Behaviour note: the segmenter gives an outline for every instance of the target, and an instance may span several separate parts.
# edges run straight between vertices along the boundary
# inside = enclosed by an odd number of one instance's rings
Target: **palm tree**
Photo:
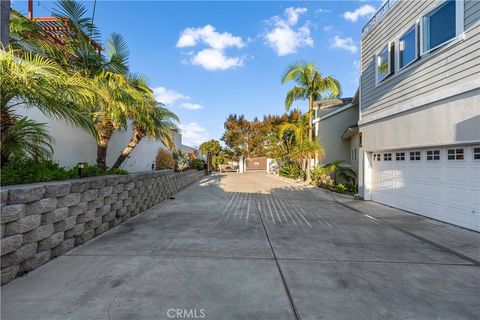
[[[72,72],[78,72],[95,84],[102,99],[95,104],[91,104],[91,119],[98,133],[97,142],[97,165],[105,170],[108,145],[112,136],[115,131],[127,128],[127,119],[139,117],[146,110],[153,99],[153,96],[146,85],[140,85],[134,77],[129,77],[128,58],[128,47],[122,36],[114,33],[107,41],[105,54],[98,52],[92,42],[99,43],[100,34],[90,18],[86,16],[87,11],[84,5],[76,1],[70,0],[61,0],[54,14],[59,17],[68,17],[69,33],[65,40],[68,53],[67,57],[74,57],[73,61],[68,61],[65,67]]]
[[[295,142],[290,151],[293,157],[302,162],[302,169],[308,171],[308,159],[316,155],[322,155],[324,152],[323,148],[318,141],[312,141],[307,138],[309,128],[308,124],[309,112],[298,117],[296,121],[292,123],[290,122],[284,122],[279,126],[278,133],[279,138],[284,140],[293,138]]]
[[[8,144],[15,143],[14,138],[22,138],[20,132],[28,132],[28,137],[23,137],[25,141],[35,141],[41,146],[49,146],[51,141],[47,137],[45,129],[40,124],[22,119],[21,124],[16,123],[21,119],[15,113],[15,106],[20,105],[30,108],[34,107],[51,118],[58,119],[88,130],[95,135],[95,129],[90,121],[87,106],[97,101],[96,95],[91,87],[79,76],[66,74],[61,67],[53,61],[30,53],[22,54],[11,48],[9,51],[0,50],[0,84],[2,91],[0,98],[1,128],[2,158],[6,163],[10,158],[11,151],[7,151]],[[19,139],[19,146],[24,144],[25,150],[21,152],[16,148],[16,154],[40,154],[44,152],[29,152],[33,143],[21,144]]]
[[[21,117],[14,115],[15,120],[13,125],[2,135],[1,152],[1,164],[2,168],[6,164],[12,161],[30,158],[36,160],[49,158],[53,152],[52,144],[53,140],[47,131],[44,123],[38,123],[26,117]]]
[[[341,86],[338,80],[330,76],[324,77],[313,62],[308,62],[300,61],[289,65],[282,76],[282,84],[293,80],[296,84],[287,94],[285,101],[286,110],[288,111],[295,100],[309,100],[308,140],[312,142],[313,136],[312,126],[313,114],[313,102],[322,98],[322,94],[327,93],[336,96],[341,95]]]
[[[174,133],[178,130],[174,121],[179,121],[177,115],[167,109],[161,104],[154,106],[150,113],[145,113],[133,119],[133,129],[131,138],[127,146],[123,150],[112,167],[117,170],[125,160],[144,137],[161,141],[167,148],[172,149],[174,148]]]

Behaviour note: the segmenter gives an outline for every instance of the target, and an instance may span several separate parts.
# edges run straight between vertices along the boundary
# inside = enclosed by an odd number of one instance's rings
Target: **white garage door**
[[[372,200],[378,202],[436,219],[475,230],[480,231],[480,146],[455,146],[455,147],[412,150],[402,150],[390,152],[374,152],[372,162]]]

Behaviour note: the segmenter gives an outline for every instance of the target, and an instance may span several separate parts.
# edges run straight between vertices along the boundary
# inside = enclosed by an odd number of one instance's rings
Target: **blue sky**
[[[382,2],[378,1],[314,1],[223,2],[99,1],[96,7],[95,22],[99,27],[105,40],[113,31],[122,34],[130,47],[130,70],[146,75],[159,100],[166,102],[168,107],[180,116],[184,144],[196,146],[203,141],[213,138],[219,139],[223,131],[223,122],[230,113],[245,114],[248,118],[284,112],[284,96],[293,84],[282,85],[279,78],[287,65],[298,60],[314,60],[322,73],[337,78],[343,86],[343,96],[353,96],[358,85],[359,42],[362,28]],[[34,16],[48,16],[55,3],[50,1],[34,1]],[[27,10],[27,0],[15,0],[12,4],[14,8],[25,14]],[[93,7],[93,1],[84,1],[90,12]],[[305,103],[300,102],[293,105],[305,108]]]

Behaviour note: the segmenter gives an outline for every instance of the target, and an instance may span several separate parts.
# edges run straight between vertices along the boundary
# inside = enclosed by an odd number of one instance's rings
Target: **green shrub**
[[[319,166],[316,166],[310,170],[310,174],[311,184],[313,185],[320,186],[320,180],[326,181],[326,178],[325,176],[330,176],[331,172],[332,171],[328,168],[323,167]]]
[[[344,193],[348,190],[347,189],[343,184],[337,184],[335,188],[336,192],[340,193]]]
[[[156,156],[155,166],[157,170],[170,169],[174,169],[175,167],[175,161],[172,155],[166,150],[162,148],[161,147]]]
[[[19,160],[9,162],[2,167],[1,174],[1,185],[24,184],[38,182],[44,182],[69,179],[70,177],[67,170],[61,167],[56,163],[50,160],[36,161],[31,159]]]
[[[24,184],[30,183],[63,180],[78,178],[78,168],[76,167],[70,169],[62,168],[59,164],[49,160],[43,160],[37,161],[30,159],[26,159],[22,160],[18,160],[7,163],[1,170],[1,185]],[[124,170],[114,169],[101,170],[96,164],[94,165],[84,164],[83,176],[88,177],[115,174],[127,174],[128,172]]]
[[[120,169],[108,169],[104,170],[100,168],[97,164],[90,164],[86,163],[84,164],[83,173],[83,177],[90,177],[106,175],[121,174],[128,174],[128,171]],[[70,178],[78,178],[78,166],[76,166],[68,170],[69,179]]]
[[[347,184],[346,187],[348,192],[353,193],[358,193],[358,185],[354,184]]]
[[[305,173],[297,162],[285,162],[280,166],[279,171],[280,176],[286,177],[292,179],[300,179],[305,180]]]
[[[196,158],[198,159],[193,159],[190,164],[190,167],[193,169],[202,170],[206,169],[206,162],[202,159],[200,159]]]
[[[189,154],[181,150],[178,150],[178,151],[174,153],[174,160],[176,161],[176,165],[178,169],[178,170],[183,171],[189,169],[191,158]]]

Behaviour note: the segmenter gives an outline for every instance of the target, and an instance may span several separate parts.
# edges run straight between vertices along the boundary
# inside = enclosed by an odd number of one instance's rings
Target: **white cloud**
[[[208,131],[202,126],[195,122],[191,122],[184,124],[180,124],[179,126],[181,130],[182,138],[182,143],[189,146],[199,146],[200,144],[208,139],[209,135]]]
[[[351,37],[341,38],[340,36],[336,35],[335,36],[331,42],[331,47],[334,48],[340,48],[348,51],[351,53],[356,53],[358,49],[355,43]]]
[[[199,104],[188,102],[184,102],[179,105],[179,108],[190,109],[188,110],[193,110],[204,109],[202,108],[204,107]]]
[[[203,109],[202,105],[191,102],[191,98],[188,96],[167,88],[163,87],[157,87],[153,89],[153,93],[156,101],[160,102],[170,107],[174,106],[185,109],[194,110]]]
[[[291,7],[284,10],[285,18],[275,16],[269,19],[269,23],[274,27],[263,36],[269,46],[273,48],[277,55],[281,56],[297,52],[298,48],[308,46],[313,47],[314,42],[310,34],[310,30],[307,24],[305,24],[298,28],[294,28],[297,23],[298,23],[299,17],[307,12],[307,8],[295,8]]]
[[[191,58],[191,63],[195,65],[199,65],[210,71],[221,70],[225,70],[234,67],[239,67],[243,65],[243,58],[239,57],[230,57],[226,56],[224,52],[216,49],[208,48],[200,51],[195,55]]]
[[[170,105],[180,100],[188,100],[191,98],[175,91],[164,87],[157,87],[153,89],[153,93],[155,98],[158,102],[161,102],[167,105]]]
[[[203,45],[208,47],[196,52],[192,51],[188,53],[191,57],[188,62],[194,65],[199,65],[210,71],[221,70],[225,70],[231,68],[243,66],[243,57],[233,56],[228,56],[226,53],[226,49],[231,48],[243,48],[245,45],[241,37],[235,36],[227,32],[220,33],[216,31],[214,27],[210,25],[205,26],[200,28],[186,28],[181,34],[177,42],[176,47],[180,48],[195,47],[199,45]]]
[[[360,18],[365,16],[369,16],[375,13],[376,9],[372,6],[368,4],[366,4],[362,6],[353,11],[348,11],[343,14],[343,17],[347,20],[354,22],[355,22]]]

